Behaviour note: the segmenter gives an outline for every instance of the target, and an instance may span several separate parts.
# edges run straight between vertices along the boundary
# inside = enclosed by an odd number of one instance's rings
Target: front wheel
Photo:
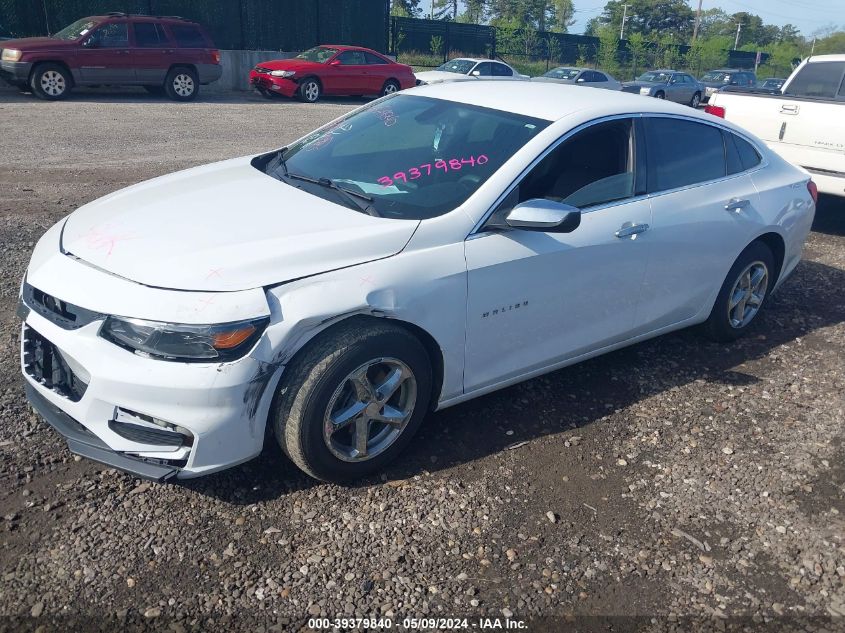
[[[319,100],[321,93],[321,88],[319,82],[315,79],[311,78],[306,80],[300,85],[299,94],[301,100],[308,103],[314,103]]]
[[[401,88],[400,84],[395,80],[387,80],[384,85],[381,92],[381,96],[385,96],[399,91]]]
[[[319,480],[341,482],[359,478],[380,470],[397,456],[409,442],[421,423],[428,409],[432,383],[431,366],[425,349],[416,337],[403,328],[391,324],[359,319],[352,319],[320,334],[285,370],[273,410],[273,430],[283,451],[304,472]]]
[[[693,96],[689,105],[693,108],[697,109],[701,102],[701,97],[700,93],[696,92]]]
[[[733,341],[743,335],[765,305],[774,283],[774,257],[768,246],[758,241],[751,244],[740,254],[728,274],[722,286],[710,315],[705,324],[705,329],[709,337],[719,342]]]
[[[189,68],[183,67],[178,67],[170,70],[165,80],[164,89],[168,97],[173,100],[185,102],[194,100],[198,96],[199,90],[199,82],[198,77],[195,71]]]
[[[660,99],[665,99],[665,93],[661,91],[660,91],[655,94],[655,98]]]
[[[58,64],[41,64],[35,68],[30,80],[30,86],[34,94],[41,99],[50,100],[60,100],[66,98],[71,90],[72,80],[67,70]]]

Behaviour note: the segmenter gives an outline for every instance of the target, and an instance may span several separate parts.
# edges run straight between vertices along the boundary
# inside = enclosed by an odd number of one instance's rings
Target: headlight
[[[647,95],[650,93],[651,89],[648,87],[641,87],[639,91],[640,94],[643,95]]]
[[[716,88],[712,87],[706,87],[705,92],[705,94],[710,95],[716,92]]]
[[[2,61],[10,61],[15,62],[20,60],[22,56],[22,51],[17,49],[13,49],[3,49],[2,54]]]
[[[221,362],[234,360],[245,355],[261,335],[270,320],[266,318],[214,325],[185,325],[109,316],[99,332],[101,337],[137,354],[165,360],[188,362]]]
[[[295,71],[285,70],[274,70],[270,72],[270,76],[286,78],[291,77],[295,75]]]

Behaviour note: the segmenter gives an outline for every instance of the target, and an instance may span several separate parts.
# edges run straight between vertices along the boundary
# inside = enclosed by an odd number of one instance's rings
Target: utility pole
[[[812,57],[813,56],[816,42],[816,38],[814,37],[812,44],[810,56]]]
[[[742,26],[741,22],[737,22],[737,31],[736,35],[735,40],[734,50],[737,50]]]
[[[623,5],[623,15],[620,32],[620,40],[624,40],[624,34],[625,26],[627,18],[627,9],[628,5],[627,3]]]
[[[699,28],[702,9],[702,0],[699,0],[696,15],[694,26],[694,29],[692,37],[692,42],[693,44],[696,40]]]

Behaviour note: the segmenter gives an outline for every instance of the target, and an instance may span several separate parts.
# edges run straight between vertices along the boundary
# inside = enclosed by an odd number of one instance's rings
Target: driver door
[[[129,40],[128,25],[126,21],[113,21],[101,25],[90,34],[78,51],[80,79],[87,84],[113,84],[134,83],[136,79],[134,58],[131,52]]]
[[[637,335],[636,314],[650,249],[648,226],[651,222],[651,206],[645,194],[644,170],[638,168],[637,136],[633,119],[622,118],[596,123],[576,133],[543,158],[508,194],[485,226],[465,240],[468,282],[465,392],[470,392],[572,359]],[[570,233],[490,228],[491,222],[499,225],[509,209],[520,202],[541,198],[556,200],[582,209],[580,226]]]

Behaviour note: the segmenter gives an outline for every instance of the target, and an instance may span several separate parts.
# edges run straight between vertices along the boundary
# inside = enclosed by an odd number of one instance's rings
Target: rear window
[[[166,44],[167,40],[162,27],[158,24],[150,22],[138,22],[133,25],[136,46],[141,47],[158,47]]]
[[[381,65],[389,63],[382,58],[374,54],[368,52],[364,52],[367,64],[374,65]]]
[[[788,86],[785,94],[789,95],[832,99],[836,97],[842,83],[845,72],[845,62],[813,62],[805,65],[794,79]]]
[[[724,144],[721,131],[717,128],[701,123],[678,119],[649,117],[644,120],[647,138],[648,182],[649,193],[664,191],[714,180],[726,176],[726,168]]]
[[[170,29],[176,41],[177,46],[185,48],[206,48],[206,43],[202,33],[196,25],[172,25]]]
[[[494,63],[492,64],[493,70],[493,76],[512,76],[513,74],[512,70],[508,67],[503,64]]]

